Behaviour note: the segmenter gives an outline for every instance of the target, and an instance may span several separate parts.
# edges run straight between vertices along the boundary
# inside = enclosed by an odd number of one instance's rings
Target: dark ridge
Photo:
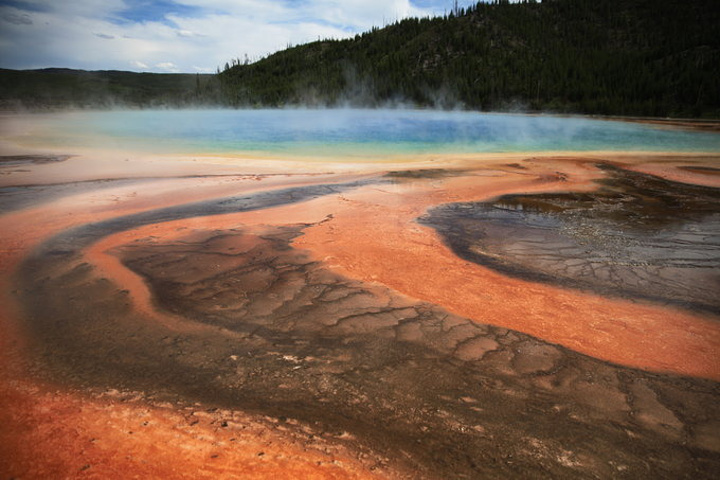
[[[679,166],[678,168],[682,170],[693,172],[697,172],[707,174],[711,174],[715,175],[720,174],[720,168],[711,167],[705,166]]]
[[[148,211],[88,224],[67,230],[44,242],[28,259],[25,266],[42,261],[47,252],[66,252],[70,255],[77,255],[81,251],[104,237],[130,229],[152,224],[190,218],[241,212],[268,208],[298,202],[306,201],[326,195],[338,193],[364,185],[380,181],[371,179],[337,184],[327,184],[296,187],[235,197],[226,197]]]
[[[107,188],[156,181],[189,178],[247,178],[258,179],[275,176],[283,176],[304,175],[306,174],[203,174],[201,175],[188,175],[157,177],[153,176],[122,178],[109,178],[56,183],[15,185],[7,187],[0,187],[0,212],[6,213],[12,211],[35,206],[55,200],[69,195]]]
[[[432,169],[404,170],[396,171],[390,171],[384,176],[394,179],[425,179],[449,177],[462,175],[466,172],[459,170],[451,170],[440,168],[434,168]]]
[[[10,155],[0,156],[0,168],[4,167],[15,166],[30,164],[46,164],[66,161],[68,159],[73,157],[73,155],[48,155],[34,154],[32,155]]]

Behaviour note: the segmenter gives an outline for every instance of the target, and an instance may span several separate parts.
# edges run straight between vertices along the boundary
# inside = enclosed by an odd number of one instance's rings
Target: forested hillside
[[[399,103],[450,108],[456,107],[487,110],[513,109],[622,115],[720,117],[720,4],[715,0],[546,0],[542,2],[480,4],[468,9],[461,9],[441,18],[409,19],[347,39],[320,41],[284,50],[254,63],[235,62],[220,73],[225,99],[234,106],[278,106],[287,104],[372,106]]]
[[[49,69],[20,71],[0,69],[0,107],[12,109],[24,108],[31,109],[137,107],[179,107],[226,103],[220,96],[219,82],[216,75],[138,73],[118,71],[89,71],[65,69]]]
[[[375,107],[401,104],[445,108],[566,112],[592,114],[720,118],[720,1],[714,0],[546,0],[541,3],[483,3],[436,18],[408,19],[343,40],[319,41],[284,50],[255,62],[235,60],[217,75],[132,73],[115,71],[90,72],[62,69],[23,71],[0,70],[0,108],[68,108],[229,106],[240,107],[273,107],[289,105]]]

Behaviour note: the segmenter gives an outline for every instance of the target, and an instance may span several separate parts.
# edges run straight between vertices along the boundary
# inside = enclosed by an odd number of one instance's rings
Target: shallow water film
[[[610,165],[598,165],[608,174],[593,192],[503,196],[492,201],[472,204],[450,204],[434,209],[422,222],[436,226],[453,249],[464,258],[482,263],[505,273],[535,280],[595,290],[604,294],[646,298],[690,308],[720,313],[720,195],[719,189],[676,183],[640,173],[624,171]]]
[[[253,157],[250,153],[173,155],[69,147],[17,142],[21,128],[5,138],[0,166],[0,425],[0,473],[7,478],[145,477],[150,478],[353,478],[428,479],[463,478],[716,478],[720,470],[720,333],[718,296],[720,236],[718,153],[542,153],[436,153],[414,157],[376,156],[367,161]]]

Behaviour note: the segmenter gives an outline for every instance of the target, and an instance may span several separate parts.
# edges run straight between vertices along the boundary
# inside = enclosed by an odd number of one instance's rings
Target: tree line
[[[223,98],[218,75],[203,74],[161,74],[118,71],[90,71],[52,68],[48,69],[19,71],[0,69],[0,108],[13,110],[22,109],[39,110],[77,108],[176,108],[211,105],[227,105],[227,100]]]
[[[444,17],[404,19],[384,28],[374,28],[351,39],[318,41],[281,51],[256,62],[235,62],[219,73],[224,98],[230,105],[243,107],[297,105],[347,105],[368,107],[406,103],[418,106],[488,110],[526,110],[623,115],[715,117],[720,116],[720,10],[713,0],[628,0],[620,3],[612,0],[546,0],[540,3],[481,2],[468,8],[454,8]]]
[[[530,0],[519,3],[497,0],[460,9],[456,2],[446,15],[433,18],[410,18],[342,40],[328,39],[288,48],[261,59],[235,58],[214,74],[160,74],[107,71],[91,72],[62,69],[24,71],[0,70],[0,108],[93,108],[130,107],[134,108],[220,106],[247,108],[295,105],[372,107],[400,105],[497,111],[510,110],[594,114],[720,118],[720,9],[715,0],[545,0],[540,3]]]

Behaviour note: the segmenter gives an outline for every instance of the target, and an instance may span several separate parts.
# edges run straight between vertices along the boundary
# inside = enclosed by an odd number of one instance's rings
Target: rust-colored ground
[[[408,297],[436,305],[477,322],[516,330],[613,364],[720,381],[720,330],[713,316],[636,301],[620,300],[510,278],[456,256],[433,230],[416,222],[429,208],[445,203],[483,200],[506,193],[588,190],[602,174],[592,163],[601,157],[576,158],[515,156],[506,162],[498,158],[453,160],[451,173],[399,175],[393,183],[373,184],[308,201],[256,211],[155,224],[106,237],[85,252],[85,258],[107,278],[126,290],[138,311],[175,329],[197,327],[169,314],[155,311],[151,291],[140,277],[107,252],[147,237],[170,241],[193,230],[203,230],[310,224],[292,243],[335,272],[372,285],[381,285]],[[239,411],[217,411],[198,406],[147,403],[141,393],[101,390],[79,391],[36,378],[33,358],[27,358],[22,307],[15,302],[14,274],[21,260],[39,243],[70,227],[160,207],[233,194],[378,177],[385,172],[366,167],[360,173],[324,174],[294,166],[296,176],[258,176],[252,167],[219,166],[184,161],[177,164],[185,176],[212,171],[224,176],[156,179],[152,182],[87,191],[0,216],[0,397],[0,475],[5,478],[357,478],[393,477],[401,472],[378,468],[377,459],[366,459],[342,444],[303,433],[303,427]],[[630,168],[680,181],[720,187],[718,175],[679,169],[674,166],[713,166],[718,160],[711,157],[678,157],[620,156],[606,159],[628,164]],[[8,173],[3,185],[22,184],[35,177],[40,184],[49,181],[48,169],[61,170],[60,165],[27,167],[30,172]],[[64,181],[122,175],[108,162],[101,171],[72,175],[66,168]],[[154,176],[166,169],[149,162],[148,172]],[[428,167],[426,163],[402,166],[410,170]],[[288,165],[281,164],[277,173],[287,173]]]
[[[99,195],[81,196],[0,217],[0,229],[3,233],[0,266],[1,278],[0,323],[3,333],[0,337],[0,474],[3,478],[43,479],[56,478],[313,478],[321,479],[376,478],[375,466],[364,464],[336,445],[330,445],[319,439],[312,442],[270,420],[240,413],[170,405],[150,406],[140,400],[142,396],[131,392],[78,392],[34,378],[28,370],[30,360],[23,356],[24,338],[21,315],[14,301],[12,277],[19,261],[38,243],[61,230],[85,223],[153,208],[235,192],[240,182],[248,193],[257,189],[258,176],[213,179],[198,178],[155,183],[149,191],[138,194],[137,187],[109,191]],[[282,187],[306,181],[283,178]],[[275,181],[271,177],[261,188],[272,188]],[[122,268],[118,275],[128,275]]]
[[[634,302],[620,301],[508,278],[489,269],[460,259],[444,245],[435,232],[417,224],[416,219],[429,207],[450,201],[460,202],[481,200],[515,191],[530,192],[584,188],[597,172],[586,171],[581,164],[546,160],[537,170],[562,171],[567,181],[534,183],[509,174],[501,178],[465,177],[442,179],[427,189],[417,188],[402,193],[373,188],[353,192],[345,197],[346,202],[333,210],[333,221],[311,228],[295,244],[309,249],[347,275],[366,281],[379,282],[407,295],[444,306],[455,313],[482,322],[518,330],[589,355],[619,364],[659,371],[666,371],[720,380],[720,333],[715,320],[681,311]]]

